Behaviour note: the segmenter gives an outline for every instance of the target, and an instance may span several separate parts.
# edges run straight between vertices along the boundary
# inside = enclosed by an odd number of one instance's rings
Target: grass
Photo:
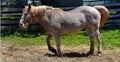
[[[45,40],[47,36],[47,32],[43,29],[39,30],[35,30],[37,31],[29,30],[25,30],[9,31],[1,31],[1,37],[2,43],[8,43],[16,45],[26,46],[30,46],[32,45],[36,46],[40,45],[44,45],[46,44]],[[102,28],[100,32],[101,32],[102,39],[102,43],[104,48],[110,48],[110,49],[115,47],[119,48],[117,47],[120,47],[120,28],[118,27],[114,27],[110,28],[108,27],[106,28]],[[86,31],[84,31],[86,30],[82,31],[76,34],[65,35],[61,36],[61,44],[67,46],[71,47],[81,45],[79,44],[84,44],[89,45],[90,41],[89,43],[89,39]],[[51,38],[51,43],[53,44],[55,43],[53,38],[52,40]],[[97,41],[95,41],[95,45],[97,46]]]
[[[0,17],[1,20],[16,20],[20,19],[20,17]]]
[[[115,11],[110,11],[110,15],[114,15],[118,12]]]

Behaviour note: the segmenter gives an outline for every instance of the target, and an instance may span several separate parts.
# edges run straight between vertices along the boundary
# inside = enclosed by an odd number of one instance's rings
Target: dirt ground
[[[60,57],[58,57],[49,51],[48,52],[47,46],[30,46],[28,47],[18,46],[7,44],[2,44],[1,51],[2,49],[1,54],[2,55],[1,58],[2,62],[120,62],[120,49],[118,48],[117,48],[113,50],[103,50],[103,55],[100,57],[96,55],[96,53],[97,51],[94,52],[94,55],[90,56],[86,56],[85,53],[88,51],[89,47],[90,46],[82,45],[72,48],[73,47],[66,47],[62,45],[61,48],[63,55]],[[96,48],[95,50],[97,50]]]

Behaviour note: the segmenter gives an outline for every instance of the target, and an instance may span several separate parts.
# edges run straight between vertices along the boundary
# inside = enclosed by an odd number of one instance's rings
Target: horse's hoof
[[[63,55],[61,54],[57,54],[58,57],[61,57]]]
[[[98,52],[97,54],[98,56],[102,56],[101,52]]]
[[[101,57],[103,55],[100,54],[96,54]]]
[[[57,56],[60,57],[62,56],[62,53],[61,52],[57,52]]]
[[[52,46],[51,48],[49,48],[50,51],[56,54],[57,54],[56,48],[55,50]]]
[[[90,51],[86,54],[89,55],[93,55],[93,52],[90,52]]]
[[[101,53],[97,53],[97,55],[101,57],[103,55]]]

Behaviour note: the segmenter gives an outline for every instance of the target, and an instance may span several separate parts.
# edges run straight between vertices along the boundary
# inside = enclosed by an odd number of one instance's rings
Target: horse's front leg
[[[48,34],[48,36],[46,40],[47,45],[49,50],[54,53],[57,54],[56,50],[52,47],[50,43],[50,38],[51,40],[52,36],[51,34]]]
[[[91,55],[94,53],[94,35],[93,30],[89,29],[89,27],[87,27],[86,30],[87,30],[90,41],[90,48],[88,53],[86,54]]]
[[[93,55],[94,51],[94,35],[92,34],[89,35],[90,41],[90,49],[88,53],[88,55]]]
[[[60,34],[55,34],[54,36],[56,44],[57,50],[57,55],[60,56],[61,56],[60,43]]]

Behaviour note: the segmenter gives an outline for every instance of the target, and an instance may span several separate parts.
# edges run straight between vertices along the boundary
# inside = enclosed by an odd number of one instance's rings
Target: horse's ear
[[[53,9],[52,6],[50,6],[46,8],[48,9],[46,10],[52,10]]]
[[[29,4],[28,9],[31,9],[31,4]]]
[[[33,6],[35,5],[31,4],[29,5]]]

